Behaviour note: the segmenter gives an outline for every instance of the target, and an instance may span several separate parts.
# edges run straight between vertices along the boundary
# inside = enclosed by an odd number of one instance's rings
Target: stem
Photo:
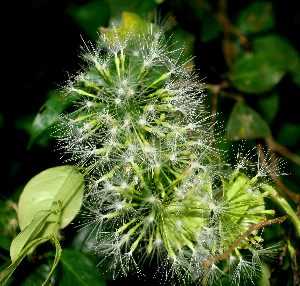
[[[279,224],[290,218],[289,214],[281,217],[263,222],[251,226],[246,232],[241,235],[229,249],[222,254],[210,259],[203,262],[203,267],[207,270],[211,264],[219,260],[226,260],[232,251],[234,251],[243,240],[250,234],[255,230],[272,224],[279,223]],[[295,215],[300,215],[300,211],[296,211]]]

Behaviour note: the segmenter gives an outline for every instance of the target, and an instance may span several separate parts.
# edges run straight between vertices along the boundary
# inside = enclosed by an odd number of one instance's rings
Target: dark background
[[[95,32],[99,26],[107,27],[113,22],[117,23],[121,19],[122,11],[134,12],[143,17],[147,18],[149,12],[156,10],[160,12],[162,18],[170,14],[175,17],[177,24],[173,29],[178,32],[180,44],[186,40],[185,36],[189,34],[192,41],[187,43],[191,55],[197,56],[194,60],[195,66],[204,82],[212,86],[220,84],[227,78],[227,73],[230,69],[224,51],[224,34],[222,29],[219,35],[208,41],[203,41],[202,37],[204,21],[203,10],[208,4],[211,14],[218,15],[221,5],[227,5],[226,10],[227,16],[232,25],[236,26],[240,12],[255,1],[226,0],[154,1],[120,0],[86,1],[52,1],[6,1],[1,3],[0,14],[2,58],[1,63],[0,92],[1,98],[0,102],[1,162],[1,174],[2,186],[0,192],[0,200],[17,202],[23,188],[30,178],[45,169],[62,164],[61,155],[55,149],[55,140],[49,137],[40,139],[27,151],[28,140],[32,135],[31,126],[36,114],[46,100],[67,78],[67,72],[73,73],[80,68],[78,54],[82,39],[94,41],[97,36]],[[300,133],[299,104],[300,88],[288,73],[274,88],[279,95],[279,107],[275,117],[267,123],[274,139],[296,156],[300,154]],[[274,16],[276,20],[276,26],[260,34],[276,33],[282,36],[299,52],[300,11],[298,7],[299,0],[267,1],[272,4]],[[239,94],[249,106],[260,113],[263,118],[266,114],[259,107],[261,98],[268,98],[268,92],[262,95],[255,95],[241,92],[232,84],[220,95],[218,103],[219,120],[224,127],[224,133],[236,98],[231,94]],[[278,156],[287,161],[286,172],[291,175],[283,177],[283,184],[294,193],[300,193],[300,166],[278,152]],[[212,92],[208,89],[207,94],[208,107],[211,108]],[[262,138],[255,138],[250,145],[254,145],[258,142],[264,142]],[[295,272],[288,268],[289,274],[284,277],[295,277]],[[245,35],[249,42],[255,35],[250,33]],[[296,202],[286,196],[296,210]],[[232,34],[229,39],[235,42]],[[289,229],[283,235],[288,236]],[[66,237],[66,246],[70,243]],[[297,239],[293,241],[297,246]]]

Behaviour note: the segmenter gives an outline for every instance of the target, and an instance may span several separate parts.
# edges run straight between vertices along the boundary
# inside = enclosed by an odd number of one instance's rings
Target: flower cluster
[[[264,206],[264,193],[259,192],[258,178],[265,173],[260,169],[252,179],[243,173],[243,163],[224,171],[219,154],[210,135],[209,115],[205,112],[200,84],[195,73],[186,67],[188,62],[182,59],[182,49],[172,50],[162,30],[151,24],[146,32],[114,28],[101,35],[96,45],[84,44],[81,56],[87,64],[83,71],[68,80],[63,89],[63,97],[74,102],[72,111],[63,115],[59,127],[64,132],[59,138],[59,148],[69,155],[69,160],[84,171],[88,183],[83,206],[90,213],[86,225],[94,224],[95,239],[93,243],[94,251],[106,259],[110,258],[113,273],[126,275],[131,270],[140,272],[139,264],[144,259],[157,260],[158,272],[164,272],[166,279],[178,278],[187,281],[198,281],[212,286],[222,275],[230,277],[234,283],[239,284],[244,275],[251,279],[258,274],[261,265],[260,254],[264,253],[259,242],[263,240],[254,232],[238,246],[226,263],[212,263],[208,269],[203,268],[203,262],[223,253],[252,225],[262,221],[267,213],[273,215],[273,210],[266,210]],[[246,261],[244,253],[253,257]]]

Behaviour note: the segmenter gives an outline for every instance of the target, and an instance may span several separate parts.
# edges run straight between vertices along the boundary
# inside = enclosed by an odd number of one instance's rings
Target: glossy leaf
[[[275,61],[266,55],[260,54],[258,55],[253,55],[244,57],[237,60],[234,65],[230,70],[228,76],[233,85],[237,89],[241,92],[252,94],[260,94],[268,92],[272,90],[281,80],[285,74],[285,70]]]
[[[61,259],[59,263],[59,267],[61,271],[61,274],[58,282],[60,286],[74,285],[83,286],[91,286],[89,285],[98,286],[106,286],[105,280],[101,274],[100,270],[96,266],[86,255],[73,250],[67,249],[63,249]]]
[[[25,245],[35,238],[38,233],[42,230],[47,219],[53,212],[54,211],[48,210],[43,210],[39,212],[38,212],[33,219],[15,238],[12,242],[10,249],[10,254],[12,262],[14,262],[17,258],[19,254],[22,250]]]
[[[71,190],[72,190],[66,199],[63,204],[60,220],[58,225],[58,229],[61,229],[65,227],[71,222],[78,212],[81,206],[84,188],[83,177],[81,173],[76,172],[72,166],[60,166],[45,170],[34,177],[27,183],[21,195],[18,206],[19,210],[18,217],[21,230],[25,228],[38,212],[42,210],[57,210],[57,205],[54,204],[62,199]],[[57,215],[51,213],[43,230],[40,234],[39,232],[39,237],[49,235],[52,233],[55,223]]]
[[[40,109],[34,120],[32,124],[31,134],[27,148],[29,150],[37,140],[43,136],[49,137],[50,132],[49,129],[52,126],[59,120],[59,114],[72,104],[72,102],[67,100],[59,101],[61,94],[60,92],[50,92],[50,97],[44,104]]]
[[[273,7],[271,2],[259,1],[261,2],[253,2],[247,7],[239,13],[238,20],[238,27],[242,32],[252,34],[256,33],[265,32],[274,28],[276,23],[275,18],[273,11]]]
[[[242,102],[237,102],[234,106],[231,112],[227,126],[226,131],[226,138],[230,140],[252,139],[265,137],[270,135],[270,130],[268,125],[261,117],[257,112]]]
[[[276,34],[269,34],[263,37],[259,37],[253,40],[253,51],[257,54],[263,54],[268,56],[274,61],[276,61],[278,65],[285,69],[289,71],[295,69],[299,65],[300,61],[300,57],[298,52],[292,44],[288,40],[281,36]]]

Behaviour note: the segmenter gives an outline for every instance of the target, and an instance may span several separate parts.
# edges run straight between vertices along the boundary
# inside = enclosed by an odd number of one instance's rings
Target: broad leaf
[[[226,131],[226,138],[230,140],[252,139],[265,137],[270,135],[271,133],[268,125],[261,117],[257,112],[242,102],[237,102],[234,106],[231,112],[227,126]]]
[[[46,264],[41,264],[33,270],[22,282],[20,285],[21,286],[31,286],[35,285],[37,286],[42,285],[47,278],[50,272],[50,266]]]
[[[50,92],[50,97],[44,104],[40,109],[34,120],[32,125],[31,134],[27,148],[30,149],[35,142],[37,140],[43,136],[48,137],[50,133],[49,128],[55,124],[59,119],[59,114],[72,104],[72,101],[67,100],[59,101],[60,96],[61,98],[61,93],[57,92],[53,93]]]
[[[267,2],[262,1],[260,2],[253,2],[247,7],[239,13],[238,18],[238,27],[242,32],[252,34],[267,31],[275,27],[275,17],[273,11],[272,2]]]
[[[30,242],[20,253],[16,260],[8,267],[0,273],[0,286],[5,285],[6,282],[27,254],[31,249],[31,248],[36,247],[37,244],[40,243],[41,240],[46,241],[44,238],[39,238]]]
[[[282,66],[275,61],[271,60],[273,59],[267,55],[261,54],[254,55],[248,56],[238,59],[230,70],[228,76],[235,88],[242,92],[252,94],[260,94],[268,92],[272,90],[281,80],[285,74],[286,70],[282,68]]]
[[[30,224],[25,227],[25,229],[18,234],[12,242],[10,249],[10,255],[13,263],[15,261],[25,245],[35,238],[38,233],[42,230],[47,219],[47,218],[54,212],[50,210],[43,210],[38,212],[30,223]]]
[[[84,191],[83,174],[76,172],[72,166],[60,166],[45,170],[34,177],[27,183],[20,197],[18,206],[19,210],[18,217],[21,230],[25,228],[38,212],[42,210],[57,210],[57,202],[62,199],[71,189],[71,192],[66,199],[63,204],[62,210],[59,223],[56,229],[61,229],[67,226],[71,222],[78,212],[81,206]],[[52,233],[55,223],[57,215],[52,213],[48,218],[43,231],[37,237],[47,236]]]
[[[257,38],[253,40],[253,51],[257,54],[262,54],[266,55],[271,58],[275,61],[284,69],[289,71],[295,69],[299,65],[300,61],[300,57],[298,52],[292,44],[288,40],[281,36],[276,34],[268,34],[268,35]]]
[[[60,286],[74,285],[83,286],[91,286],[89,285],[98,286],[106,286],[105,280],[101,274],[100,269],[96,267],[96,265],[85,255],[76,251],[68,249],[63,249],[59,265],[61,272],[58,282]]]

